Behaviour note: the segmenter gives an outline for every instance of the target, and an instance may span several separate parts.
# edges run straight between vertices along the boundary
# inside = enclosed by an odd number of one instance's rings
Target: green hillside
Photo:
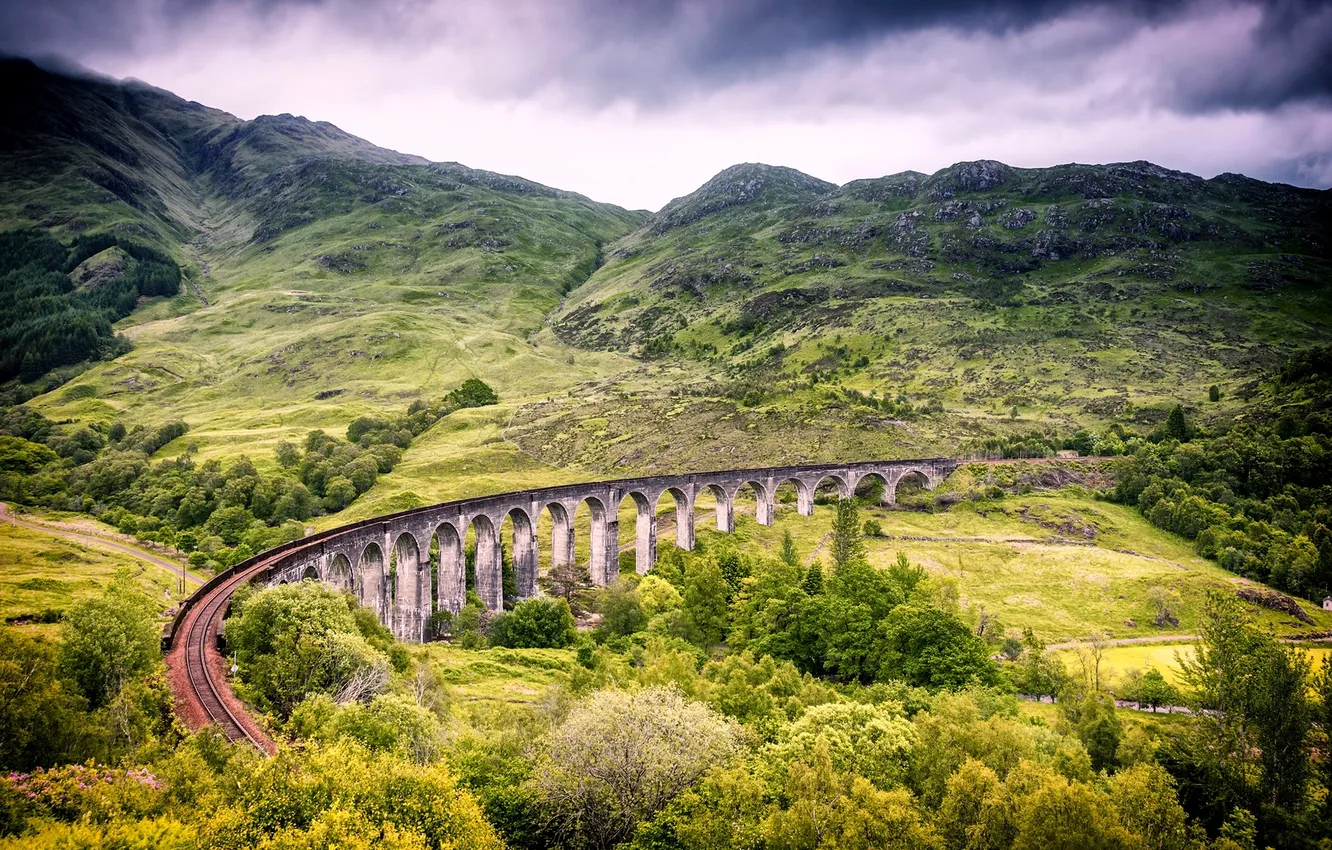
[[[467,377],[482,376],[499,390],[505,418],[496,463],[521,468],[518,450],[541,463],[595,472],[698,466],[719,457],[744,464],[953,451],[973,438],[1039,427],[1152,426],[1178,400],[1203,416],[1234,414],[1289,353],[1325,337],[1332,204],[1327,193],[1267,184],[1232,175],[1205,180],[1143,163],[1022,170],[991,162],[963,163],[930,176],[912,172],[837,186],[787,168],[737,165],[648,218],[524,180],[387,151],[323,123],[283,114],[244,121],[141,83],[65,77],[9,60],[2,64],[0,229],[39,226],[61,239],[105,231],[163,249],[183,267],[180,295],[147,302],[117,326],[134,348],[78,377],[79,393],[48,394],[31,403],[49,416],[154,423],[182,417],[200,450],[265,454],[276,441],[440,394]],[[409,482],[402,487],[429,498],[440,489]],[[1223,392],[1219,405],[1204,402],[1213,383]]]
[[[499,404],[455,412],[412,438],[347,510],[257,513],[275,527],[284,517],[328,525],[461,495],[632,472],[994,450],[998,438],[1042,428],[1050,450],[1082,426],[1122,443],[1159,425],[1176,402],[1198,423],[1225,422],[1279,396],[1259,387],[1289,355],[1327,336],[1330,194],[1224,175],[1209,181],[1143,163],[1022,170],[991,162],[963,163],[930,176],[908,173],[836,186],[788,168],[738,164],[649,217],[525,180],[388,151],[324,123],[283,114],[245,121],[141,83],[52,74],[23,61],[0,61],[0,232],[40,256],[63,309],[95,312],[114,290],[119,311],[102,317],[100,358],[34,380],[37,363],[0,390],[69,432],[90,425],[85,448],[55,447],[66,458],[90,456],[113,443],[195,463],[249,456],[260,475],[281,474],[274,449],[320,428],[340,439],[357,416],[396,417],[477,377],[496,390]],[[180,286],[128,286],[145,262],[179,264]],[[37,266],[15,253],[12,286]],[[130,430],[128,443],[104,438],[114,422]],[[178,516],[181,490],[156,514]],[[25,328],[26,306],[5,320]],[[330,502],[319,479],[311,498]]]
[[[609,248],[605,265],[568,300],[553,325],[567,341],[668,361],[682,359],[714,372],[723,392],[758,409],[737,412],[765,433],[779,414],[798,417],[802,403],[816,402],[832,428],[857,412],[839,387],[909,404],[914,410],[944,410],[892,438],[943,449],[965,434],[1004,429],[1015,407],[1024,426],[1156,422],[1176,400],[1199,407],[1213,383],[1237,406],[1290,352],[1327,337],[1331,290],[1326,286],[1332,258],[1332,194],[1222,175],[1209,181],[1145,163],[1018,170],[995,162],[960,163],[929,176],[912,172],[835,187],[790,170],[749,164],[729,168],[692,194],[673,201],[635,232]],[[907,407],[897,404],[880,417],[859,416],[862,426],[875,427]]]
[[[599,263],[601,246],[629,232],[642,216],[529,181],[386,151],[325,124],[283,114],[244,121],[142,84],[58,76],[21,61],[1,62],[0,230],[39,226],[64,242],[93,231],[164,248],[182,267],[184,279],[177,297],[150,299],[116,328],[132,341],[132,351],[86,371],[72,388],[36,399],[31,405],[58,417],[151,424],[181,417],[194,428],[190,440],[204,449],[245,450],[268,457],[271,442],[321,424],[337,430],[365,410],[404,408],[412,397],[438,395],[470,376],[483,376],[502,389],[506,400],[559,389],[624,367],[615,357],[573,353],[541,331],[545,315]],[[100,257],[72,272],[79,281],[108,262]]]

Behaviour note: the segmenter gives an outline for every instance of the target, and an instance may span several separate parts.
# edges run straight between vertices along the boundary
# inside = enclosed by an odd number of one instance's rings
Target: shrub
[[[79,601],[67,613],[63,624],[60,666],[63,675],[73,682],[92,707],[96,708],[113,700],[130,680],[145,673],[153,667],[160,655],[160,641],[152,610],[135,589],[127,569],[121,569],[104,595]]]
[[[551,735],[548,749],[533,777],[535,785],[567,833],[577,833],[593,847],[610,847],[628,838],[638,823],[651,817],[710,769],[735,757],[742,749],[739,728],[702,704],[687,701],[676,688],[653,687],[633,694],[610,690],[598,692],[572,710]]]
[[[285,716],[308,695],[322,693],[337,697],[342,702],[368,699],[388,684],[389,660],[365,639],[344,595],[311,581],[265,589],[239,603],[224,626],[228,650],[235,654],[244,681],[260,705]]]
[[[487,631],[487,637],[492,645],[511,648],[561,648],[571,645],[576,637],[576,624],[565,599],[541,597],[524,601],[515,606],[513,610],[500,615],[491,622]]]

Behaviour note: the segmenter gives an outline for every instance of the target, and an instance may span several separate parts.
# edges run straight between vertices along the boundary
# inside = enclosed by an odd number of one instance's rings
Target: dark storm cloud
[[[528,97],[557,85],[569,99],[595,106],[621,100],[657,109],[726,87],[753,81],[834,55],[857,57],[892,39],[932,29],[1004,37],[1075,15],[1097,13],[1114,20],[1098,37],[1117,42],[1181,17],[1234,6],[1224,2],[1181,3],[1162,0],[1037,0],[893,2],[766,0],[661,0],[655,3],[602,0],[479,2],[415,0],[374,3],[331,0],[0,0],[0,50],[27,55],[59,54],[76,59],[91,51],[153,51],[186,29],[237,19],[281,24],[285,12],[317,11],[352,39],[376,41],[418,51],[443,43],[464,47],[478,41],[499,45],[511,38],[495,73],[479,74],[473,82],[491,95]],[[1224,62],[1175,63],[1169,54],[1154,58],[1170,70],[1155,82],[1157,104],[1188,112],[1222,109],[1273,109],[1291,102],[1332,98],[1332,0],[1260,0],[1261,19],[1238,58],[1232,50]],[[865,92],[868,104],[892,95],[891,91]],[[1053,63],[1049,73],[1077,73]],[[1070,56],[1063,63],[1074,66],[1080,57]]]
[[[1327,100],[1332,97],[1332,3],[1312,0],[1286,0],[1263,5],[1262,20],[1254,32],[1249,54],[1244,62],[1193,69],[1195,73],[1180,75],[1179,102],[1187,108],[1271,109],[1290,102],[1306,100]]]
[[[1145,159],[1206,176],[1229,170],[1319,187],[1332,184],[1332,0],[998,0],[920,0],[910,3],[772,0],[564,0],[0,0],[0,51],[38,57],[58,55],[119,77],[134,76],[244,117],[290,111],[325,119],[389,147],[526,176],[632,207],[654,208],[736,161],[766,161],[794,166],[836,182],[908,169],[931,171],[963,159],[997,158],[1021,166]]]

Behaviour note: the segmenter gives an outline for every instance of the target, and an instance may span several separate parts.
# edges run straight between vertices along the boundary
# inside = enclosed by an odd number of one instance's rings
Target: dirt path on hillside
[[[1186,634],[1182,635],[1163,635],[1114,639],[1109,639],[1102,642],[1102,646],[1107,647],[1161,643],[1184,643],[1196,641],[1200,636],[1193,634]],[[1075,640],[1046,645],[1046,650],[1066,650],[1089,645],[1089,640]]]
[[[71,531],[20,519],[10,513],[7,503],[0,502],[0,520],[16,526],[72,540],[87,545],[112,549],[168,570],[174,575],[184,574],[188,580],[198,584],[204,583],[206,579],[182,568],[182,564],[165,559],[98,535]]]

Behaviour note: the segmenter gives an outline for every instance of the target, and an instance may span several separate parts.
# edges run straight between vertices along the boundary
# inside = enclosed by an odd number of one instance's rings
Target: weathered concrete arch
[[[890,502],[895,503],[902,484],[909,480],[919,482],[921,489],[932,490],[937,485],[925,471],[917,469],[907,469],[899,472],[885,489],[886,496]]]
[[[358,559],[356,572],[360,580],[359,601],[361,605],[374,611],[382,623],[387,623],[386,593],[387,589],[387,565],[383,550],[377,542],[369,542],[364,547]]]
[[[883,491],[882,503],[890,503],[890,495],[891,483],[888,476],[880,472],[871,470],[854,476],[850,484],[850,489],[853,494],[859,491],[862,484],[871,479],[875,479],[882,485]]]
[[[350,562],[346,555],[337,552],[331,558],[323,580],[328,584],[339,590],[352,590],[352,571]]]
[[[301,575],[302,580],[310,580],[319,581],[320,577],[316,568],[312,565],[307,565]]]
[[[715,482],[709,482],[700,485],[698,489],[699,493],[708,493],[712,495],[716,504],[716,530],[726,533],[734,533],[734,507],[732,495],[723,484]]]
[[[540,509],[549,513],[552,525],[551,532],[551,567],[572,564],[575,558],[575,540],[573,528],[573,520],[577,505],[567,506],[560,502],[550,502]]]
[[[682,550],[691,551],[695,545],[694,505],[691,497],[683,488],[672,486],[662,490],[653,502],[654,513],[660,506],[661,499],[667,495],[671,496],[675,511],[676,539],[676,546]]]
[[[427,560],[423,555],[423,548],[411,532],[405,531],[398,534],[393,544],[393,586],[391,590],[392,607],[391,628],[397,639],[410,642],[419,642],[424,638],[425,624],[431,613],[430,592],[430,580]]]
[[[535,519],[525,508],[515,507],[508,511],[507,516],[512,526],[512,555],[516,579],[518,600],[529,599],[537,594],[538,553],[535,523]]]
[[[474,564],[476,592],[489,611],[503,611],[502,565],[499,538],[499,527],[501,520],[484,514],[477,514],[470,523],[476,534],[475,560]]]
[[[818,477],[811,489],[816,493],[819,487],[823,485],[826,481],[832,481],[837,488],[839,497],[844,499],[849,498],[853,495],[854,491],[850,485],[846,477],[835,473],[828,473]]]
[[[611,512],[602,498],[596,495],[589,495],[579,501],[577,508],[581,509],[585,504],[589,511],[591,520],[589,570],[593,582],[603,587],[611,582],[618,573],[618,520],[611,520]]]
[[[802,516],[813,516],[813,489],[810,484],[795,477],[790,477],[776,482],[774,489],[774,497],[776,491],[787,484],[793,485],[797,494],[797,513]]]
[[[775,486],[767,485],[757,480],[746,480],[738,483],[730,494],[732,506],[740,493],[747,487],[754,493],[756,504],[756,520],[758,524],[768,526],[773,525]]]
[[[635,570],[640,575],[646,574],[656,561],[657,538],[656,499],[643,492],[635,490],[627,493],[626,497],[632,499],[636,510],[635,533]]]
[[[465,558],[463,548],[463,538],[457,527],[447,521],[438,525],[434,533],[438,549],[439,565],[438,564],[437,610],[447,611],[457,614],[465,604],[466,594]]]

